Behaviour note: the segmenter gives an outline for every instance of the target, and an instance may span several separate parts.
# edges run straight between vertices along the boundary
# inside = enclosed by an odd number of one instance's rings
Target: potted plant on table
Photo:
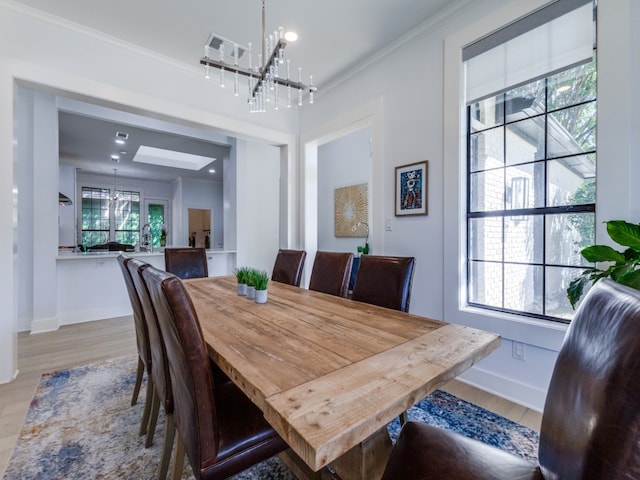
[[[247,276],[249,269],[246,267],[241,267],[233,270],[233,272],[236,277],[237,281],[237,291],[238,295],[243,296],[247,296]]]
[[[247,286],[247,298],[254,300],[255,298],[255,280],[256,270],[249,268],[247,271],[245,278]]]
[[[606,221],[607,231],[611,239],[618,244],[628,248],[621,252],[609,246],[603,245],[594,245],[583,248],[580,253],[586,260],[592,263],[608,262],[607,269],[602,269],[597,266],[585,269],[577,278],[572,281],[567,289],[567,296],[573,308],[582,296],[587,285],[597,282],[601,278],[609,277],[616,282],[632,287],[640,291],[640,224],[634,224],[621,220]]]
[[[254,275],[255,291],[255,299],[256,303],[267,303],[267,287],[269,279],[268,273],[263,270],[257,270]]]

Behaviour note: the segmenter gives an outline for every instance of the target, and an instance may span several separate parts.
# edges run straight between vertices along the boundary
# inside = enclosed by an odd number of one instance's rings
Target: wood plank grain
[[[364,440],[434,389],[463,372],[479,359],[484,357],[499,345],[499,336],[461,326],[448,324],[435,331],[403,344],[268,398],[265,417],[298,455],[314,469],[320,469]]]
[[[185,282],[199,317],[204,336],[214,360],[245,392],[260,407],[267,396],[299,384],[407,341],[407,337],[419,335],[437,328],[442,323],[378,307],[362,309],[359,303],[274,282],[270,284],[270,301],[263,306],[237,295],[233,277],[190,280]],[[393,327],[403,335],[392,332]]]

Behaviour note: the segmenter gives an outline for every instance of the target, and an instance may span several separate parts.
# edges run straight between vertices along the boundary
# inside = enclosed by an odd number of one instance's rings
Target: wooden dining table
[[[267,304],[259,304],[237,294],[235,276],[186,280],[185,284],[193,302],[211,358],[261,410],[268,421],[291,448],[282,457],[299,478],[332,478],[370,480],[380,478],[391,447],[386,425],[435,389],[457,376],[498,347],[500,340],[498,335],[463,326],[430,319],[276,282],[269,282]]]

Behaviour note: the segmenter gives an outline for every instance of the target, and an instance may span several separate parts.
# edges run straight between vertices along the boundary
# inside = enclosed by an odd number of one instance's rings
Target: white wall
[[[271,273],[279,245],[279,214],[280,152],[277,147],[238,140],[232,147],[232,159],[235,154],[237,176],[239,180],[236,193],[236,208],[238,221],[237,230],[237,265],[261,269]]]
[[[374,151],[375,162],[381,162],[382,182],[374,185],[373,197],[384,199],[371,213],[374,222],[391,218],[392,231],[382,231],[382,253],[411,254],[418,258],[414,279],[411,312],[494,331],[504,336],[502,347],[463,376],[469,382],[538,409],[542,408],[550,375],[565,329],[563,325],[522,319],[518,322],[503,319],[498,315],[480,315],[460,310],[460,225],[464,225],[460,208],[460,177],[458,148],[461,143],[458,118],[460,76],[447,71],[447,55],[452,55],[453,63],[460,63],[460,51],[447,50],[447,40],[459,34],[469,42],[516,18],[546,1],[512,1],[482,0],[455,2],[450,6],[450,18],[438,17],[407,35],[409,42],[370,63],[331,89],[325,88],[313,108],[301,113],[301,132],[323,132],[338,119],[381,97],[383,106],[376,119],[382,126],[383,143]],[[637,141],[639,100],[637,59],[638,39],[632,25],[638,25],[640,8],[631,0],[599,1],[598,176],[598,220],[623,218],[638,222],[638,188],[621,180],[638,172]],[[398,218],[393,216],[394,166],[429,159],[429,213],[427,217]],[[525,361],[514,359],[511,354],[511,339],[525,343]],[[469,39],[470,32],[478,36]]]
[[[24,119],[24,128],[19,129],[20,146],[17,157],[18,213],[17,272],[18,279],[17,290],[18,294],[17,315],[19,329],[32,328],[37,331],[57,329],[57,300],[56,259],[58,248],[58,119],[55,98],[49,94],[21,89],[17,99],[18,112]]]
[[[33,190],[29,187],[33,180],[34,176],[33,147],[33,95],[31,91],[24,89],[18,89],[16,96],[16,116],[22,119],[21,127],[17,132],[17,143],[21,148],[16,150],[16,169],[15,173],[17,185],[24,185],[23,194],[16,188],[18,193],[17,216],[21,227],[17,231],[16,266],[15,264],[17,298],[16,307],[17,327],[20,331],[29,329],[33,315],[33,257],[32,253],[34,241],[33,218],[34,207],[33,196],[26,193]]]
[[[367,127],[326,143],[318,147],[318,164],[317,193],[318,215],[317,220],[318,238],[317,249],[324,251],[340,251],[356,253],[358,245],[364,245],[364,238],[358,237],[336,237],[334,226],[334,189],[359,184],[370,184],[372,167],[370,154],[371,128]],[[372,252],[374,247],[371,243]]]

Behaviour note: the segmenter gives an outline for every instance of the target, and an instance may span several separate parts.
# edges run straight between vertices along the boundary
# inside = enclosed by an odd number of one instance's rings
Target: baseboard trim
[[[49,332],[58,330],[60,325],[57,317],[52,318],[44,319],[36,319],[31,322],[30,331],[31,334],[35,334]]]
[[[514,380],[477,367],[471,368],[458,377],[457,380],[516,403],[539,412],[543,411],[547,391],[521,383]]]
[[[60,326],[107,319],[123,317],[131,314],[131,308],[117,308],[117,307],[109,310],[99,309],[90,309],[79,311],[67,312],[59,314]]]

